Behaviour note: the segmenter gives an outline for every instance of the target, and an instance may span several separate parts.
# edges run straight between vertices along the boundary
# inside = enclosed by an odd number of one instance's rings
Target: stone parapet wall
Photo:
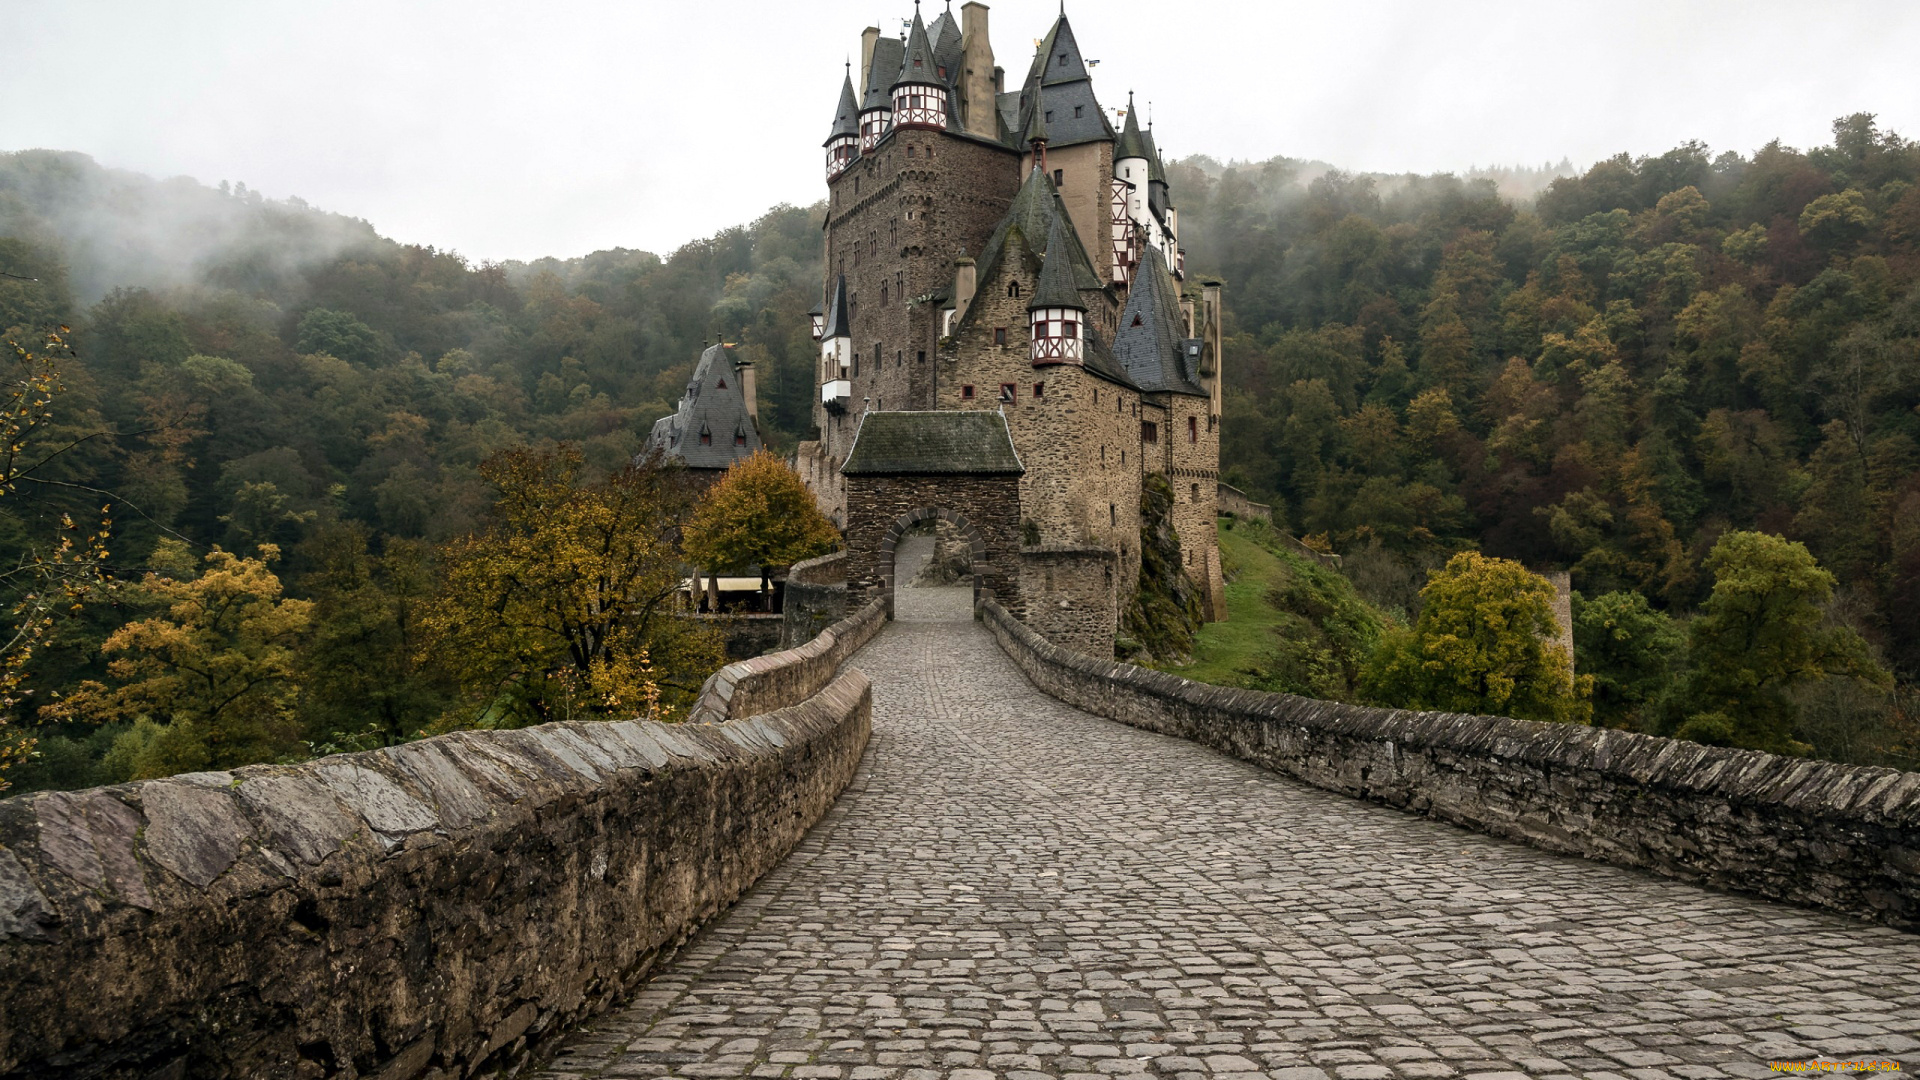
[[[871,687],[852,670],[802,705],[726,724],[559,723],[521,730],[456,733],[374,752],[0,801],[0,1075],[24,1077],[154,1078],[457,1078],[515,1072],[551,1036],[623,998],[674,948],[785,856],[851,780],[871,731]]]
[[[688,723],[716,724],[792,706],[808,699],[833,680],[844,661],[863,646],[886,624],[884,604],[877,599],[799,646],[726,665],[707,680],[688,717]]]
[[[848,553],[844,549],[793,564],[785,577],[789,586],[795,583],[822,585],[844,584],[846,579],[845,565]]]
[[[1038,689],[1080,708],[1140,728],[1192,740],[1226,754],[1321,787],[1425,814],[1486,833],[1686,881],[1920,929],[1920,774],[1795,759],[1611,730],[1479,716],[1377,709],[1208,685],[1125,664],[1095,660],[1047,642],[988,600],[981,615],[1004,649]]]
[[[1271,523],[1272,519],[1272,506],[1251,501],[1245,493],[1234,486],[1223,483],[1216,483],[1218,513],[1246,519],[1255,519]]]

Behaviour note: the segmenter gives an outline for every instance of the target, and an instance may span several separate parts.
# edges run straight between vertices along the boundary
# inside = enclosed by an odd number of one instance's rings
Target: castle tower
[[[1075,284],[1064,224],[1064,215],[1056,214],[1050,226],[1043,266],[1028,307],[1031,339],[1031,358],[1035,368],[1055,364],[1084,362],[1083,334],[1087,309]]]
[[[900,72],[891,87],[891,122],[896,127],[925,127],[944,130],[947,126],[949,105],[946,68],[938,63],[935,51],[920,16],[917,1],[915,13]]]
[[[832,128],[824,145],[826,149],[826,178],[830,182],[848,167],[859,154],[859,105],[854,93],[849,64]]]

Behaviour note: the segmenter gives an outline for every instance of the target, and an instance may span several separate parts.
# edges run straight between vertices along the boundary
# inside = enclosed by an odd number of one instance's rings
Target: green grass
[[[1272,649],[1275,629],[1287,617],[1268,602],[1269,591],[1287,575],[1281,558],[1252,538],[1250,523],[1237,523],[1235,528],[1226,528],[1223,521],[1217,532],[1224,565],[1235,576],[1226,586],[1229,620],[1202,625],[1196,637],[1191,664],[1165,667],[1168,672],[1199,681],[1227,685],[1242,685],[1246,680],[1244,673]]]

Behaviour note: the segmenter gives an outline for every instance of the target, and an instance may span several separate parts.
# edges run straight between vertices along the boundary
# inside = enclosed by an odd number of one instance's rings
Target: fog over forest
[[[1596,723],[1854,761],[1910,764],[1920,752],[1911,687],[1920,670],[1920,148],[1861,114],[1836,121],[1831,145],[1732,153],[1689,143],[1659,155],[1430,175],[1351,174],[1322,161],[1220,162],[1198,154],[1167,165],[1191,269],[1228,282],[1222,470],[1308,543],[1339,553],[1358,594],[1389,623],[1415,617],[1427,572],[1466,549],[1571,572],[1585,610],[1632,614],[1642,646],[1622,652],[1579,635]],[[10,562],[32,554],[64,514],[90,521],[111,492],[114,576],[186,575],[212,551],[275,551],[272,587],[315,607],[314,627],[288,639],[284,688],[241,742],[266,759],[412,737],[470,709],[454,676],[413,645],[418,604],[435,589],[435,552],[483,522],[494,493],[481,464],[507,447],[573,445],[596,476],[620,469],[679,395],[703,342],[726,340],[759,366],[763,435],[784,453],[809,436],[814,351],[805,312],[820,297],[822,207],[775,206],[759,218],[660,254],[616,248],[577,258],[475,265],[453,251],[394,243],[372,224],[232,184],[149,178],[57,150],[0,154],[0,328],[25,345],[66,324],[72,348],[44,446],[74,444],[0,504],[0,541]],[[1833,676],[1732,709],[1687,635],[1710,603],[1719,538],[1752,529],[1803,543],[1825,577],[1808,579],[1825,627],[1859,646],[1820,654]],[[15,773],[22,784],[64,786],[132,776],[166,758],[229,764],[218,739],[168,749],[166,726],[59,704],[115,679],[102,643],[152,606],[130,590],[63,625],[33,658],[24,729],[38,732],[43,758]],[[1277,654],[1240,680],[1262,689],[1309,690],[1314,658]]]

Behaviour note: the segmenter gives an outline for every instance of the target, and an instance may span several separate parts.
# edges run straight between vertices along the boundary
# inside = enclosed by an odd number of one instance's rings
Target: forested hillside
[[[1168,166],[1192,269],[1228,282],[1226,473],[1311,544],[1336,553],[1362,596],[1411,627],[1430,573],[1468,549],[1573,573],[1595,720],[1713,737],[1721,718],[1689,666],[1685,627],[1737,624],[1711,590],[1742,571],[1741,553],[1772,560],[1829,628],[1853,628],[1907,685],[1920,671],[1920,149],[1858,115],[1836,123],[1834,144],[1803,152],[1772,144],[1748,157],[1692,145],[1546,182],[1559,168],[1457,176],[1356,176],[1289,159],[1224,167],[1204,157]],[[616,249],[566,261],[473,265],[455,253],[384,240],[371,225],[244,189],[113,172],[76,153],[0,154],[0,328],[29,349],[66,324],[55,405],[13,456],[60,451],[0,496],[0,553],[11,566],[79,537],[112,505],[101,565],[122,588],[94,593],[31,650],[15,730],[38,734],[43,758],[13,776],[33,785],[101,782],[164,766],[155,706],[125,696],[138,649],[182,648],[183,609],[220,590],[255,615],[192,642],[263,680],[246,739],[209,761],[269,758],[407,737],[450,721],[517,722],[463,685],[462,661],[426,647],[451,559],[477,580],[493,573],[473,530],[506,527],[494,499],[513,482],[559,501],[522,505],[523,546],[588,540],[538,537],[544,504],[653,505],[646,482],[584,495],[574,489],[620,469],[679,393],[703,340],[732,340],[759,365],[764,433],[782,451],[807,435],[812,349],[804,315],[819,283],[819,209],[784,208],[666,255]],[[1856,678],[1820,680],[1805,649],[1782,661],[1821,693],[1766,687],[1770,744],[1861,760],[1911,760],[1909,695],[1889,696],[1870,661],[1848,653]],[[1746,529],[1804,541],[1833,582],[1781,550],[1741,538]],[[702,672],[633,671],[682,687]],[[14,675],[0,669],[0,697],[18,697]]]
[[[1836,122],[1834,144],[1801,152],[1774,143],[1748,157],[1689,144],[1652,158],[1616,157],[1554,184],[1530,207],[1499,199],[1490,183],[1427,176],[1391,185],[1332,172],[1301,186],[1284,160],[1223,172],[1171,165],[1193,267],[1225,276],[1233,319],[1223,465],[1251,491],[1274,499],[1293,528],[1346,555],[1350,571],[1387,607],[1409,608],[1426,570],[1466,546],[1540,567],[1568,568],[1585,594],[1631,589],[1674,611],[1690,611],[1712,584],[1701,563],[1721,533],[1751,527],[1804,541],[1840,582],[1835,614],[1858,626],[1908,678],[1920,671],[1920,194],[1920,149],[1859,115]]]

